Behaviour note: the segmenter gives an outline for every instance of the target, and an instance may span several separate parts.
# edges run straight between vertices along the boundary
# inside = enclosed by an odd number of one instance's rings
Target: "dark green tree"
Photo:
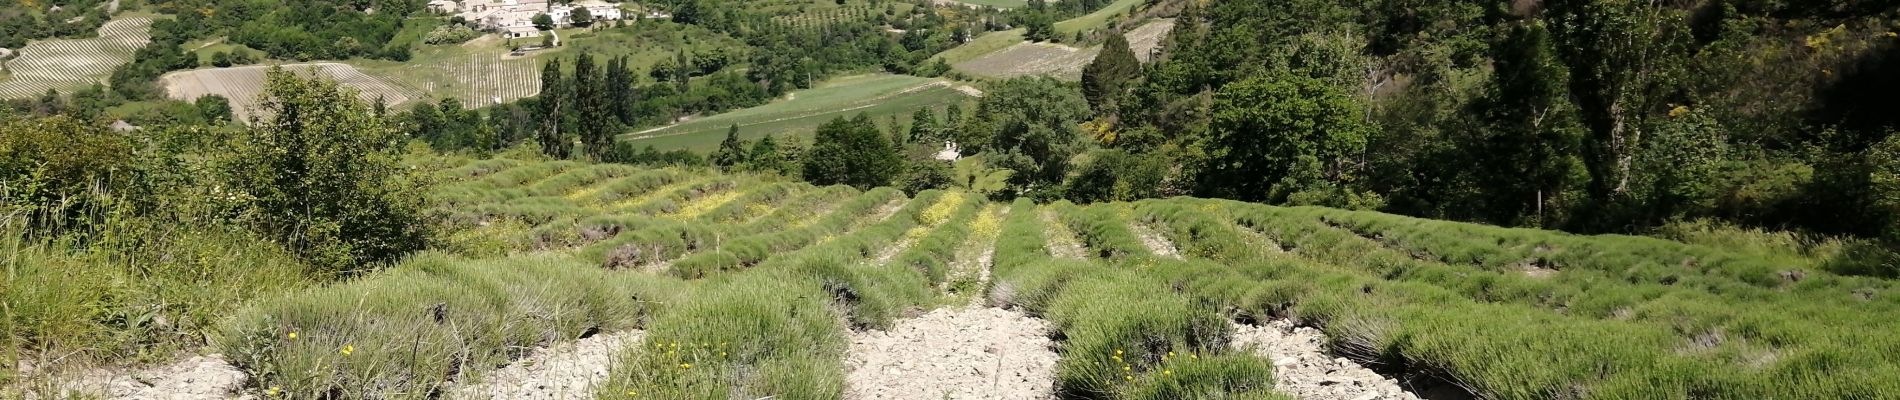
[[[837,118],[818,127],[813,145],[803,161],[803,175],[806,180],[819,185],[843,184],[865,189],[888,185],[903,171],[903,160],[868,115],[862,114],[852,119]]]
[[[1094,60],[1082,70],[1082,88],[1084,96],[1097,113],[1114,109],[1113,101],[1120,95],[1126,82],[1141,73],[1141,66],[1139,60],[1133,52],[1124,35],[1120,32],[1113,32]]]
[[[279,241],[328,272],[346,273],[367,270],[375,263],[387,262],[424,247],[428,238],[422,196],[404,172],[394,148],[400,133],[369,111],[369,105],[358,99],[355,92],[320,78],[305,79],[276,67],[267,73],[265,98],[259,107],[263,118],[250,132],[227,171],[231,187],[248,194],[245,218],[259,231]]]
[[[228,99],[222,96],[209,94],[199,97],[194,103],[204,120],[211,122],[213,124],[222,124],[232,121],[232,109]]]
[[[542,86],[540,94],[536,96],[537,112],[540,123],[537,133],[537,142],[541,145],[543,153],[554,158],[565,159],[572,155],[572,141],[563,130],[562,116],[570,111],[570,95],[568,95],[568,80],[564,77],[559,60],[554,60],[545,65],[541,76]]]
[[[1069,158],[1081,151],[1084,138],[1077,125],[1089,116],[1088,104],[1074,88],[1053,79],[1037,77],[1013,79],[1000,83],[979,102],[977,112],[966,130],[967,142],[961,142],[966,153],[979,151],[995,153],[991,161],[994,166],[1015,171],[1010,178],[1011,189],[1017,193],[1048,196],[1059,194],[1059,187],[1067,173]]]
[[[759,139],[747,153],[749,158],[746,164],[746,169],[752,171],[777,173],[789,175],[794,172],[776,141],[770,134]]]
[[[749,157],[744,141],[738,137],[739,128],[736,124],[730,126],[726,137],[721,143],[718,148],[710,157],[712,164],[724,170],[729,171],[745,163]]]
[[[1249,79],[1222,87],[1215,95],[1212,119],[1203,152],[1210,158],[1198,178],[1201,195],[1255,201],[1283,202],[1298,193],[1336,188],[1353,180],[1354,160],[1363,151],[1370,128],[1360,113],[1363,108],[1348,94],[1315,78],[1287,73],[1278,73]]]
[[[539,30],[544,31],[550,31],[555,29],[555,23],[552,18],[552,17],[544,13],[540,14],[536,14],[531,20],[532,24]]]

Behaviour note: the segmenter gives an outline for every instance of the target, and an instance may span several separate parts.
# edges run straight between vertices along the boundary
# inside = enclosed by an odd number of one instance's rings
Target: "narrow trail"
[[[480,381],[451,389],[449,399],[534,399],[538,400],[571,399],[591,399],[595,397],[594,387],[608,378],[609,370],[622,350],[641,341],[645,331],[629,331],[603,334],[534,350],[531,355],[483,375]]]
[[[1158,256],[1177,259],[1182,258],[1176,246],[1165,236],[1146,224],[1136,221],[1130,221],[1129,226],[1130,230],[1140,238],[1146,248]]]
[[[80,373],[74,380],[57,385],[59,392],[43,398],[63,398],[95,396],[108,399],[227,399],[250,398],[237,394],[249,376],[227,362],[219,354],[195,356],[169,364],[129,371],[100,369]],[[30,393],[26,399],[35,399]]]
[[[1015,312],[991,307],[939,308],[916,318],[902,321],[890,330],[854,332],[846,362],[848,388],[845,399],[1043,399],[1052,397],[1055,365],[1057,357],[1047,336],[1048,322]]]
[[[1274,366],[1274,381],[1277,390],[1302,400],[1418,400],[1418,396],[1403,389],[1396,380],[1384,377],[1367,368],[1342,357],[1333,357],[1324,350],[1326,339],[1316,328],[1298,327],[1288,320],[1274,320],[1263,326],[1234,324],[1235,332],[1232,345],[1237,351],[1250,351],[1263,358],[1271,360]]]
[[[1088,251],[1080,242],[1072,231],[1055,216],[1053,211],[1043,210],[1040,216],[1043,221],[1048,249],[1051,255],[1057,258],[1072,259],[1083,259],[1088,258]]]
[[[981,296],[975,296],[969,305],[939,308],[917,317],[901,321],[887,331],[853,331],[846,361],[847,399],[1047,399],[1053,397],[1054,371],[1058,356],[1048,335],[1050,323],[1016,311],[984,306]],[[954,264],[979,278],[978,287],[986,285],[995,249],[994,236],[979,233],[970,238],[981,250],[961,251]],[[1008,211],[987,209],[986,214],[999,217]]]

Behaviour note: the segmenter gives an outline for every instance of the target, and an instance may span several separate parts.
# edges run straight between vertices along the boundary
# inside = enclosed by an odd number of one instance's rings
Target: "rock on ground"
[[[968,308],[942,308],[902,322],[888,331],[853,332],[847,363],[847,399],[1047,399],[1053,396],[1054,367],[1058,357],[1046,335],[1047,323],[1020,313],[996,308],[972,307]]]
[[[1250,351],[1273,362],[1275,387],[1282,392],[1303,400],[1418,400],[1418,396],[1403,389],[1396,380],[1384,377],[1369,369],[1347,359],[1328,355],[1324,348],[1326,338],[1317,329],[1296,326],[1288,320],[1275,320],[1264,326],[1235,324],[1236,331],[1232,344],[1237,350]]]
[[[640,341],[644,335],[643,331],[633,331],[602,334],[533,351],[529,356],[484,375],[479,382],[455,388],[451,399],[593,399],[596,385],[606,380],[610,369],[623,349]]]
[[[127,372],[119,371],[97,370],[85,373],[72,381],[59,385],[62,394],[53,398],[62,398],[75,395],[96,395],[111,399],[168,400],[230,399],[239,398],[237,392],[247,379],[247,374],[226,362],[221,355],[196,356],[166,365]]]

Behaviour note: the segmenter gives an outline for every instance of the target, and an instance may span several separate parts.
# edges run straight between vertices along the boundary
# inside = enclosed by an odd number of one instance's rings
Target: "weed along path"
[[[641,342],[645,335],[643,330],[601,334],[536,350],[530,355],[495,371],[486,374],[478,381],[452,389],[450,398],[463,400],[490,399],[576,400],[595,398],[596,387],[608,378],[610,368],[620,352]]]
[[[1297,327],[1289,320],[1276,320],[1261,326],[1235,323],[1232,345],[1236,351],[1250,351],[1257,356],[1272,360],[1276,390],[1303,400],[1418,400],[1418,396],[1403,389],[1396,380],[1384,377],[1369,369],[1345,358],[1329,355],[1324,348],[1326,337],[1316,329],[1308,327]]]

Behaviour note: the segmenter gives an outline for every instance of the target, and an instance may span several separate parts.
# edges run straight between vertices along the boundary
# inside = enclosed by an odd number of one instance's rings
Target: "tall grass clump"
[[[217,345],[233,363],[251,373],[255,387],[297,398],[429,398],[449,379],[466,380],[523,355],[526,349],[554,341],[575,339],[598,332],[640,327],[653,310],[677,301],[678,282],[641,274],[615,274],[557,255],[524,256],[503,259],[471,260],[437,254],[423,254],[391,269],[343,283],[266,300],[236,313],[221,332]]]
[[[624,354],[599,394],[605,398],[714,399],[748,399],[769,398],[793,400],[841,399],[845,387],[842,360],[846,345],[840,319],[821,284],[811,277],[786,269],[758,269],[710,278],[690,297],[659,314],[651,325],[645,344]]]

